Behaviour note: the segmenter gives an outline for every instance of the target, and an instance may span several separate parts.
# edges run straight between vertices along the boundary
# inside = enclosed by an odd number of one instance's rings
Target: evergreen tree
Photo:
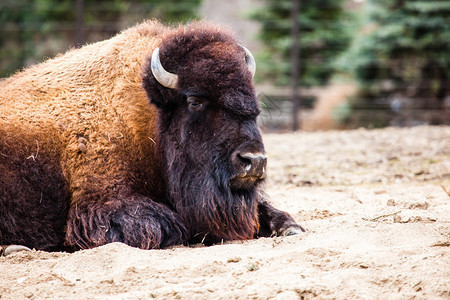
[[[373,112],[373,108],[393,109],[390,114],[406,107],[417,109],[444,108],[444,99],[450,95],[450,1],[418,0],[371,0],[366,5],[366,16],[361,36],[355,40],[352,47],[342,60],[342,65],[349,66],[361,87],[358,95],[352,100],[351,105],[354,111],[360,108],[367,108],[352,116],[353,121],[359,125],[365,121],[375,126],[381,126],[388,125],[391,116],[379,114],[377,119],[371,118],[366,114]],[[424,120],[417,116],[411,116],[419,121],[442,123],[445,117],[442,113],[439,118]]]
[[[0,0],[0,77],[5,77],[10,75],[18,69],[37,62],[67,49],[75,44],[75,21],[76,17],[75,0]],[[182,1],[170,0],[84,0],[84,23],[86,42],[92,42],[108,38],[117,33],[121,30],[145,19],[157,18],[166,23],[183,22],[198,17],[196,13],[202,0],[186,0]]]
[[[349,15],[344,12],[342,6],[343,0],[309,0],[301,2],[301,10],[299,15],[300,31],[300,51],[301,71],[300,85],[305,86],[314,86],[326,84],[335,70],[333,62],[340,53],[347,48],[350,38],[349,27],[347,23],[350,19]],[[291,32],[292,22],[291,14],[292,0],[265,0],[266,5],[251,15],[252,18],[262,23],[260,37],[266,48],[260,55],[259,73],[263,80],[269,80],[278,85],[290,85],[291,69],[290,59],[292,44]]]

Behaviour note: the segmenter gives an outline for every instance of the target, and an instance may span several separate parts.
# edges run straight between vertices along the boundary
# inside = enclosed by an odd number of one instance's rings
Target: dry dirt
[[[268,238],[210,246],[175,247],[170,249],[145,251],[117,243],[75,253],[21,252],[0,258],[0,299],[7,299],[215,299],[312,299],[450,299],[450,198],[443,189],[450,189],[450,127],[416,127],[407,129],[357,130],[353,131],[264,135],[270,161],[267,191],[276,206],[289,212],[309,231],[299,236]]]

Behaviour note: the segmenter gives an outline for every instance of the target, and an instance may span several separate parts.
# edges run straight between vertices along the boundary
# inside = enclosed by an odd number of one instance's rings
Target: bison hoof
[[[306,230],[300,226],[296,225],[296,226],[289,227],[285,229],[284,229],[277,233],[275,232],[274,231],[273,236],[289,236],[298,235],[306,232]]]
[[[15,252],[24,251],[32,251],[31,249],[25,246],[21,245],[10,245],[8,246],[3,246],[0,252],[0,256],[7,256]]]
[[[305,232],[306,231],[302,228],[289,228],[283,232],[283,236],[288,236],[297,235]]]

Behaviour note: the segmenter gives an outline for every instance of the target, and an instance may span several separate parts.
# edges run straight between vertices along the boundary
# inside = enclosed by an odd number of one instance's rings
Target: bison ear
[[[142,77],[142,85],[146,92],[150,102],[160,109],[163,109],[169,106],[169,99],[171,99],[171,92],[173,95],[173,90],[162,87],[152,75],[151,70],[147,67],[144,74]]]
[[[148,58],[143,71],[142,80],[142,85],[146,92],[150,102],[160,109],[169,110],[174,108],[180,102],[183,97],[178,90],[172,87],[172,84],[178,85],[178,75],[170,73],[163,69],[158,57],[156,63],[154,58],[158,51],[153,53],[152,58]],[[169,83],[165,81],[170,81]],[[175,80],[175,82],[171,81]]]

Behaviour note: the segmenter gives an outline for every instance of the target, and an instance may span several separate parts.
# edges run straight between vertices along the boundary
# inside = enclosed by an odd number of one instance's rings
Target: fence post
[[[300,53],[299,38],[300,26],[299,22],[300,4],[301,6],[300,0],[293,0],[293,4],[291,13],[292,21],[292,27],[291,31],[292,41],[291,62],[292,74],[291,80],[292,86],[292,130],[296,131],[301,127],[300,121],[298,116],[301,109],[301,102],[299,81],[300,77]]]
[[[76,0],[76,18],[75,39],[75,45],[76,47],[80,47],[85,43],[84,24],[84,0]]]

